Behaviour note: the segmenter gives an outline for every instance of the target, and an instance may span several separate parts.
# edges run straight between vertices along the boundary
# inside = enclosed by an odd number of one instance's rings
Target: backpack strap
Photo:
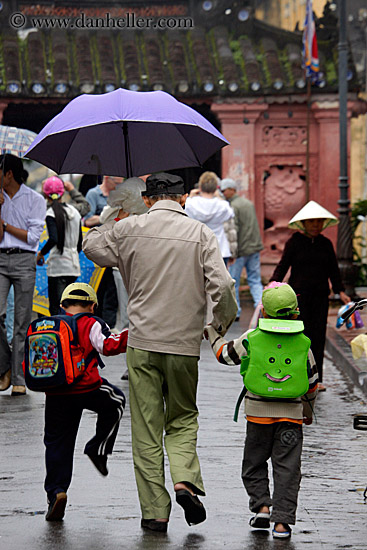
[[[72,331],[73,335],[73,340],[71,343],[76,346],[79,344],[78,331],[77,322],[81,317],[86,316],[91,316],[91,314],[89,313],[82,313],[84,312],[70,316],[65,314],[61,314],[53,316],[67,323],[70,327]]]
[[[235,411],[233,419],[236,423],[238,421],[238,417],[239,411],[240,406],[244,398],[247,391],[247,390],[246,386],[243,386],[243,388],[239,396],[235,407]]]
[[[53,316],[65,321],[70,327],[72,331],[73,335],[73,339],[72,344],[77,346],[79,342],[78,337],[78,332],[77,321],[81,318],[85,316],[91,318],[91,317],[101,324],[102,330],[107,326],[104,320],[97,316],[92,313],[87,312],[83,312],[70,316],[63,314]],[[105,365],[99,354],[94,348],[88,355],[85,359],[86,368],[93,358],[97,356],[98,366],[104,369]]]

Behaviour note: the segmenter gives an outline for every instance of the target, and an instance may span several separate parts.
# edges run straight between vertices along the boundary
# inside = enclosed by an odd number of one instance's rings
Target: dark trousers
[[[111,267],[106,268],[97,292],[98,302],[98,306],[96,309],[96,315],[100,317],[108,324],[110,328],[114,328],[116,323],[116,319],[118,303],[117,291],[112,269]]]
[[[301,478],[302,425],[289,422],[277,422],[273,424],[258,424],[251,422],[247,422],[247,430],[242,467],[242,479],[247,492],[250,498],[249,502],[250,510],[257,513],[261,506],[272,506],[271,521],[278,523],[295,524],[296,516],[297,501]],[[272,463],[274,487],[272,499],[270,496],[268,473],[268,466],[267,462],[270,458]]]
[[[76,438],[83,410],[87,409],[97,413],[96,433],[85,445],[84,454],[108,455],[112,453],[120,422],[125,405],[125,396],[120,389],[103,379],[103,383],[99,389],[81,394],[46,395],[44,444],[46,448],[46,470],[45,489],[50,500],[58,492],[67,492],[72,479],[73,459]]]
[[[318,371],[319,382],[323,381],[323,363],[328,311],[329,303],[329,299],[327,293],[315,293],[301,292],[298,297],[298,301],[300,312],[300,318],[304,323],[304,333],[311,341],[311,347],[316,363]]]
[[[65,288],[70,284],[76,281],[77,277],[75,276],[61,276],[57,277],[48,277],[48,287],[49,305],[50,315],[58,315],[60,312],[60,303],[62,294]]]

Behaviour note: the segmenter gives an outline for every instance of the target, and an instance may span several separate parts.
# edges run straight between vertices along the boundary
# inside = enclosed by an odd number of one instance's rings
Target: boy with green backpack
[[[290,525],[295,524],[297,501],[301,477],[302,424],[312,424],[313,406],[317,392],[318,377],[316,365],[310,347],[310,341],[303,333],[303,323],[297,319],[299,313],[296,294],[288,284],[273,282],[262,292],[262,318],[255,330],[248,331],[237,339],[227,342],[210,326],[206,326],[205,333],[219,362],[229,365],[241,364],[241,373],[244,379],[244,388],[236,408],[236,415],[243,396],[245,397],[245,412],[247,420],[247,429],[242,467],[242,479],[250,500],[250,510],[256,514],[250,520],[250,526],[257,529],[270,528],[270,521],[274,522],[273,538],[289,538],[291,534]],[[270,458],[272,462],[274,486],[272,499],[270,495],[267,462]]]

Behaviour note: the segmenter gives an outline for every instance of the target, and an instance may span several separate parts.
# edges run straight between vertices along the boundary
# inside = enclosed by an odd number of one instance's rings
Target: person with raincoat
[[[143,201],[141,194],[146,188],[144,181],[137,177],[132,177],[118,184],[115,189],[111,191],[107,200],[107,206],[105,206],[100,215],[100,219],[102,224],[106,223],[115,219],[120,211],[120,218],[125,218],[131,215],[139,215],[147,212],[148,210]],[[128,327],[129,322],[127,314],[127,309],[128,295],[123,282],[121,274],[118,268],[114,266],[113,271],[113,275],[116,286],[118,298],[118,308],[115,327],[111,328],[113,332],[121,332],[121,330]]]
[[[322,384],[323,378],[323,362],[330,291],[330,281],[334,293],[339,295],[342,303],[347,303],[351,300],[345,293],[334,249],[331,241],[320,233],[326,228],[335,225],[339,222],[336,217],[316,202],[310,200],[289,222],[288,227],[292,229],[298,229],[286,243],[282,256],[269,281],[283,281],[290,267],[291,271],[288,282],[297,295],[300,312],[300,318],[304,324],[304,334],[311,339],[311,346],[317,366],[319,377],[319,391],[324,391],[326,387]]]
[[[44,257],[49,251],[50,253],[47,263],[48,289],[50,314],[55,315],[59,314],[61,296],[65,288],[76,280],[81,275],[79,255],[82,245],[81,216],[74,206],[61,202],[65,189],[62,180],[54,175],[46,179],[43,183],[43,193],[47,199],[46,225],[49,237],[46,243],[37,255],[37,263],[41,265],[44,263]]]

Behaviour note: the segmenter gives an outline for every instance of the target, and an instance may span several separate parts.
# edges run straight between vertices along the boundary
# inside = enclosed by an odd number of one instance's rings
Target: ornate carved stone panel
[[[285,243],[291,233],[287,226],[290,219],[298,210],[304,206],[306,199],[306,189],[304,168],[296,165],[283,165],[279,164],[275,166],[270,166],[264,175],[264,225],[265,229],[264,234],[264,253],[268,262],[273,263],[278,262]]]
[[[305,149],[307,142],[307,131],[305,126],[277,126],[269,125],[263,127],[261,135],[262,144],[266,148],[271,148],[272,152],[280,150],[280,151],[284,152],[285,149],[295,151],[293,150],[302,151]]]

